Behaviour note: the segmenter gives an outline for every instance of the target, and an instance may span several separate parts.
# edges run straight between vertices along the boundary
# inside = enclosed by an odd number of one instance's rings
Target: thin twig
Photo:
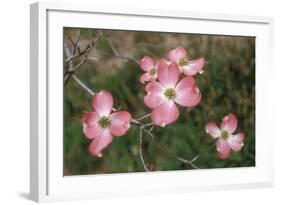
[[[140,139],[139,144],[139,148],[140,158],[143,165],[145,171],[149,172],[150,171],[147,167],[143,156],[142,148],[143,142],[142,144],[143,134],[143,129],[141,126],[140,130],[139,141]]]
[[[178,157],[178,156],[174,154],[168,149],[158,141],[156,144],[159,148],[165,151],[165,153],[167,153],[173,158],[177,160],[186,164],[188,164],[195,169],[201,169],[192,163],[197,160],[199,156],[198,155],[191,160],[188,160],[181,157]],[[145,132],[150,135],[152,139],[155,139],[156,138],[154,134],[153,134],[148,130],[144,129]]]
[[[128,61],[133,61],[138,64],[139,62],[138,60],[132,57],[127,57],[120,55],[120,54],[114,45],[111,39],[108,37],[107,39],[111,48],[112,52],[113,50],[114,56],[112,57],[123,59],[121,60]]]
[[[71,75],[74,80],[86,91],[90,94],[90,95],[95,96],[95,91],[94,93],[91,89],[87,88],[89,87],[87,86],[74,74]]]
[[[81,55],[78,53],[77,54],[70,56],[65,60],[66,63],[79,56]]]
[[[147,114],[137,119],[140,121],[149,117],[150,116],[150,112],[149,114]]]
[[[111,39],[109,38],[107,38],[108,41],[113,52],[115,56],[119,56],[119,53],[115,47]]]
[[[72,56],[70,56],[70,51],[66,52],[68,57],[65,61],[73,64],[72,59],[76,57],[84,55],[84,58],[74,67],[73,65],[68,68],[64,74],[64,85],[65,87],[70,77],[74,72],[75,70],[86,62],[88,55],[88,54],[91,50],[93,48],[96,46],[97,42],[99,39],[99,35],[97,36],[95,40],[91,41],[91,42],[81,53],[79,48],[78,50],[78,54],[76,54],[75,55],[76,47],[80,48],[77,46],[80,38],[80,30],[77,38],[75,42],[74,43],[70,37],[70,41],[72,42],[73,46]]]
[[[76,51],[77,46],[80,38],[81,33],[80,32],[80,28],[78,31],[78,34],[75,42],[73,46],[72,56],[73,55],[74,55]]]
[[[149,132],[153,132],[152,131],[154,127],[154,125],[150,127],[152,128],[149,129]]]
[[[98,36],[90,42],[86,47],[84,50],[80,51],[76,54],[74,54],[70,56],[67,57],[65,61],[66,62],[68,62],[72,60],[77,57],[82,56],[86,54],[87,55],[96,45],[100,37],[100,35],[96,35]],[[78,42],[77,43],[78,45]]]

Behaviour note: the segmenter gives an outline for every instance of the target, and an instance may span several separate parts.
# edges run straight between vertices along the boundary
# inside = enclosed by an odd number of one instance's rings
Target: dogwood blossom
[[[154,124],[164,127],[165,126],[176,121],[179,116],[179,111],[176,104],[185,107],[194,107],[200,102],[201,98],[201,93],[193,77],[187,76],[180,80],[180,72],[178,67],[176,63],[172,62],[168,64],[164,59],[159,62],[158,72],[157,73],[159,82],[155,81],[148,83],[145,88],[147,94],[144,98],[144,102],[148,107],[153,109],[151,115],[151,119]]]
[[[90,145],[89,149],[92,154],[98,157],[102,157],[101,151],[106,147],[112,142],[113,136],[117,137],[125,135],[130,127],[131,115],[129,112],[125,111],[112,112],[113,104],[113,98],[110,92],[106,91],[101,91],[95,95],[92,99],[92,107],[94,111],[85,113],[82,118],[83,130],[86,137],[93,140]]]
[[[225,159],[229,157],[231,150],[235,151],[237,152],[241,150],[244,144],[244,137],[245,137],[244,133],[233,134],[236,129],[237,129],[238,123],[237,117],[232,113],[231,113],[224,117],[220,126],[220,129],[214,122],[210,122],[205,125],[206,132],[211,135],[214,139],[217,139],[216,144],[217,149],[219,158],[221,159]]]
[[[177,47],[177,48],[170,51],[169,50],[168,56],[169,60],[173,62],[177,63],[181,73],[184,73],[185,75],[192,76],[196,75],[198,73],[203,73],[204,66],[205,64],[205,60],[203,57],[193,60],[188,59],[187,57],[187,53],[185,49],[181,47]]]
[[[141,69],[146,72],[140,77],[140,82],[144,84],[146,82],[148,82],[156,80],[157,78],[158,62],[157,62],[149,56],[145,56],[140,60],[139,64]]]

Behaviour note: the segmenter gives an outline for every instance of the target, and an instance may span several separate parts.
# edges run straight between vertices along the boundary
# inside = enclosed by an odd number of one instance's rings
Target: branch
[[[139,146],[139,150],[141,161],[143,165],[145,171],[149,172],[150,171],[146,165],[143,155],[142,149],[142,145],[143,133],[143,129],[141,126],[140,131],[139,140],[140,140],[139,144],[140,142]]]
[[[80,51],[80,49],[78,49],[78,53],[76,54],[72,54],[72,55],[67,57],[65,61],[66,62],[68,62],[74,59],[75,58],[85,55],[87,55],[96,45],[100,37],[99,33],[96,38],[95,38],[88,44],[84,50]],[[77,43],[78,45],[78,42]]]
[[[107,38],[108,41],[112,51],[113,51],[114,55],[113,57],[119,58],[126,61],[133,61],[137,64],[140,62],[136,59],[132,57],[127,57],[120,55],[120,54],[114,45],[111,39],[109,38]]]
[[[75,74],[70,75],[72,76],[72,77],[77,83],[78,84],[86,91],[91,95],[94,96],[97,94],[94,92],[83,83]]]
[[[162,144],[158,141],[156,144],[158,148],[165,152],[166,154],[167,152],[170,156],[178,161],[182,162],[186,164],[188,164],[195,169],[201,169],[192,163],[194,162],[198,159],[200,154],[199,154],[192,159],[190,160],[185,159],[181,157],[179,157],[171,152],[170,150],[166,148],[166,146]],[[150,132],[150,130],[144,129],[145,132],[153,139],[157,138],[155,136],[155,135]]]
[[[148,114],[147,114],[137,119],[140,121],[149,117],[150,117],[150,113]]]
[[[71,67],[69,63],[69,67],[64,74],[64,85],[65,87],[70,77],[74,72],[74,71],[86,62],[88,55],[88,54],[91,50],[93,48],[96,46],[97,42],[99,39],[99,34],[94,41],[93,39],[90,44],[88,44],[86,48],[81,52],[80,53],[80,49],[78,46],[78,40],[79,42],[80,36],[80,31],[79,29],[79,33],[75,42],[70,38],[69,37],[70,41],[73,45],[72,55],[70,55],[70,53],[69,49],[65,47],[65,51],[67,58],[64,62],[68,62],[72,64],[72,66]],[[79,56],[83,56],[84,54],[84,58],[75,66],[73,64],[73,59]],[[78,52],[79,53],[75,54],[77,46],[78,48]]]

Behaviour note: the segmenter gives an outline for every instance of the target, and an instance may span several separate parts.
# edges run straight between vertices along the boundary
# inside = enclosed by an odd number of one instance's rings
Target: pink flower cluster
[[[151,119],[154,124],[163,127],[176,121],[179,116],[179,111],[177,105],[184,107],[194,107],[201,101],[201,93],[194,78],[192,76],[203,72],[205,61],[203,57],[195,60],[190,60],[187,58],[187,54],[184,48],[179,47],[170,51],[168,55],[169,61],[162,59],[157,62],[148,56],[144,56],[142,60],[139,63],[141,69],[146,72],[139,78],[142,83],[148,82],[145,87],[147,93],[144,99],[145,105],[152,109],[151,115]]]

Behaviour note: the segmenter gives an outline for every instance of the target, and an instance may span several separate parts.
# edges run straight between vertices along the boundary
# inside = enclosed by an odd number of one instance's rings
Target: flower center
[[[221,132],[221,138],[225,140],[228,139],[229,135],[229,133],[228,132],[224,130],[224,131]]]
[[[185,66],[189,64],[189,63],[187,58],[181,58],[178,63],[178,65],[182,67],[183,66]]]
[[[172,100],[176,98],[176,93],[174,88],[170,88],[166,89],[164,93],[165,97],[167,97],[168,100]]]
[[[156,74],[156,69],[155,68],[151,68],[149,71],[149,73],[152,77],[153,76]]]
[[[101,128],[105,129],[103,128],[108,128],[110,125],[110,121],[109,117],[104,116],[102,117],[98,120],[98,124]]]

